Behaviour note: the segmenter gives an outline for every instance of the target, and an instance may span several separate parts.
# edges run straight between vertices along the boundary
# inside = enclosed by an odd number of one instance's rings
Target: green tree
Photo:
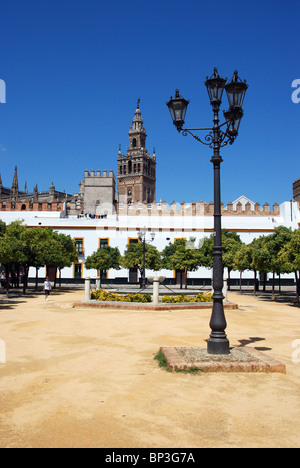
[[[172,270],[179,270],[184,271],[185,276],[186,280],[189,271],[195,271],[199,268],[200,264],[200,257],[199,250],[195,246],[195,238],[190,238],[189,242],[183,239],[179,239],[165,248],[162,253],[163,266],[167,269]],[[182,280],[181,276],[181,288],[183,287]],[[186,283],[186,289],[187,287],[187,281]]]
[[[279,253],[284,246],[291,240],[292,234],[292,230],[283,226],[279,226],[281,227],[276,228],[275,233],[268,236],[264,239],[264,244],[268,252],[269,256],[267,264],[268,270],[273,274],[273,278],[272,293],[274,299],[275,297],[275,273],[280,277],[281,274],[287,272],[285,265],[279,258]]]
[[[6,223],[1,220],[0,221],[0,237],[1,237],[5,234],[6,230]]]
[[[119,270],[120,266],[121,257],[119,249],[116,246],[115,248],[108,246],[104,246],[95,252],[86,259],[85,265],[86,269],[95,269],[100,271],[100,288],[101,286],[101,271],[112,269]]]
[[[213,267],[213,255],[214,237],[212,234],[210,237],[206,237],[200,241],[199,250],[199,260],[201,265],[207,268],[212,269]]]
[[[24,269],[23,292],[25,295],[28,284],[28,275],[30,267],[36,268],[36,283],[35,287],[37,290],[38,282],[38,272],[39,268],[45,265],[47,252],[47,248],[52,231],[49,229],[45,229],[40,227],[26,228],[22,235],[23,247],[24,258],[23,259],[22,265]]]
[[[51,228],[47,228],[49,237],[48,236],[44,261],[47,268],[51,267],[59,270],[59,281],[61,287],[61,270],[66,267],[70,267],[72,264],[78,260],[78,254],[73,240],[71,236],[60,233],[54,232]],[[56,279],[55,281],[54,287],[56,287]]]
[[[230,276],[231,272],[235,267],[235,257],[242,244],[242,242],[239,235],[226,229],[222,229],[222,235],[223,257],[223,265],[228,271],[228,288],[230,291]],[[208,238],[205,238],[200,249],[200,253],[201,265],[209,268],[213,268],[213,255],[214,239],[214,235],[212,235]]]
[[[282,226],[275,229],[275,233],[267,236],[261,237],[253,243],[253,266],[256,271],[260,271],[262,273],[273,273],[272,294],[274,300],[275,297],[275,274],[279,275],[286,272],[284,265],[279,258],[279,253],[282,247],[291,239],[292,231],[285,227]]]
[[[227,267],[228,275],[228,290],[230,290],[230,276],[231,272],[234,268],[235,264],[235,258],[238,252],[242,245],[242,242],[238,234],[229,231],[223,228],[222,233],[223,257],[223,264],[226,269]]]
[[[234,260],[233,268],[234,270],[238,270],[240,273],[240,292],[242,289],[242,273],[246,270],[250,270],[251,268],[252,257],[251,252],[251,248],[250,246],[245,244],[241,244],[239,249],[237,251]]]
[[[297,229],[292,233],[290,241],[285,244],[280,251],[278,257],[279,261],[282,263],[284,268],[286,272],[290,272],[295,274],[296,283],[296,287],[297,301],[299,304],[300,290],[300,229]]]
[[[9,275],[15,273],[15,269],[19,270],[19,266],[24,262],[25,258],[24,254],[23,235],[26,229],[26,228],[21,221],[15,221],[8,225],[3,235],[3,230],[2,232],[2,236],[0,236],[0,263],[4,265],[5,270],[6,284],[6,294],[8,297],[9,291]]]
[[[135,268],[139,270],[141,276],[143,272],[143,243],[132,243],[127,246],[124,254],[121,258],[120,263],[123,268],[130,269]],[[151,270],[155,271],[159,271],[162,267],[162,261],[160,253],[155,246],[147,244],[145,246],[145,268]]]
[[[268,272],[268,257],[269,255],[265,245],[265,240],[264,236],[259,238],[255,239],[248,245],[248,253],[250,265],[250,270],[254,271],[254,283],[253,294],[255,295],[259,288],[259,282],[257,278],[257,272],[266,273]]]
[[[251,244],[250,244],[252,256],[252,261],[251,265],[254,272],[254,295],[259,288],[259,284],[257,278],[257,271],[265,275],[271,271],[270,260],[270,253],[267,246],[267,242],[266,237],[260,237],[260,238],[253,240]]]

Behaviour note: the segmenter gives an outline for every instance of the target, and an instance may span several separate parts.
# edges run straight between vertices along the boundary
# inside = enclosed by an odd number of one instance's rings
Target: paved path
[[[0,339],[6,343],[6,364],[0,364],[0,447],[117,447],[121,448],[144,447],[148,448],[241,447],[300,447],[300,361],[300,315],[300,309],[288,305],[269,302],[249,296],[229,294],[229,301],[240,303],[240,310],[227,311],[228,335],[233,346],[246,345],[255,347],[287,365],[287,374],[175,374],[159,369],[153,358],[160,346],[205,346],[209,333],[210,311],[176,311],[154,312],[75,309],[73,303],[84,298],[84,291],[54,293],[47,304],[42,296],[18,299],[0,303]],[[298,339],[299,352],[291,346]]]

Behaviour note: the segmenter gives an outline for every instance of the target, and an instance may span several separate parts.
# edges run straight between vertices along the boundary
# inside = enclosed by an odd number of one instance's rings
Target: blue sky
[[[1,4],[1,19],[0,78],[6,82],[7,104],[0,104],[0,171],[4,186],[11,186],[14,168],[18,166],[20,189],[26,182],[31,192],[37,182],[40,190],[47,190],[53,180],[57,189],[72,193],[77,191],[85,169],[116,170],[119,143],[125,153],[128,145],[128,131],[134,115],[137,99],[141,98],[141,112],[148,135],[147,146],[150,153],[156,147],[157,161],[157,198],[169,202],[212,201],[213,194],[212,150],[191,138],[179,135],[173,126],[165,103],[178,87],[184,98],[191,100],[185,124],[190,127],[212,126],[212,113],[204,82],[217,66],[221,75],[230,78],[236,68],[249,85],[244,104],[244,116],[235,145],[222,148],[222,202],[233,201],[242,194],[257,202],[281,203],[292,198],[292,182],[299,177],[300,131],[300,105],[292,102],[292,81],[300,78],[299,37],[300,0],[205,1],[199,0],[159,0],[132,2],[117,0],[110,1],[80,0],[10,0]],[[221,110],[228,108],[225,94]]]

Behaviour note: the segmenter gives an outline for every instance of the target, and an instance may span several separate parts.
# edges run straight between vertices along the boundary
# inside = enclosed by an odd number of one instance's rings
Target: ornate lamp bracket
[[[215,140],[214,133],[216,129],[210,128],[194,128],[188,129],[178,129],[179,132],[182,132],[182,135],[185,136],[190,135],[199,142],[212,148],[214,147]],[[236,139],[237,135],[230,135],[226,129],[225,133],[221,128],[225,125],[228,125],[229,121],[225,121],[222,125],[218,126],[217,131],[218,135],[217,140],[220,148],[225,146],[228,144],[232,145]],[[193,132],[208,131],[210,132],[202,138],[198,135]]]

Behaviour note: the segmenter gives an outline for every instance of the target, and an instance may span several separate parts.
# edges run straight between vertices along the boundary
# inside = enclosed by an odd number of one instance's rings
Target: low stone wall
[[[155,305],[152,303],[147,303],[107,302],[96,301],[90,300],[92,301],[83,301],[74,303],[74,307],[88,308],[92,308],[122,310],[134,310],[167,311],[188,310],[192,309],[195,310],[212,309],[214,303],[192,303],[170,304],[166,304],[160,303],[159,305]],[[224,303],[224,309],[238,309],[238,305],[233,303]]]

